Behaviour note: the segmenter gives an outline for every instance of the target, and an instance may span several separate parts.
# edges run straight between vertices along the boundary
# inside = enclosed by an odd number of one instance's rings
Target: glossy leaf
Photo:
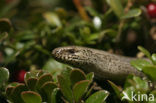
[[[46,82],[41,88],[42,91],[43,89],[45,96],[46,94],[46,101],[48,101],[48,103],[51,103],[52,102],[51,97],[51,95],[54,89],[58,87],[57,86],[55,83],[50,81],[51,82]]]
[[[100,16],[100,14],[94,9],[90,7],[86,7],[86,10],[93,16]]]
[[[37,89],[40,89],[44,84],[45,83],[53,80],[52,77],[52,75],[50,74],[44,74],[46,75],[41,75],[43,76],[39,77],[37,84]]]
[[[141,46],[138,46],[138,49],[142,52],[150,59],[151,59],[151,55],[150,52]]]
[[[86,78],[85,74],[82,70],[78,69],[73,69],[75,70],[72,70],[70,74],[70,78],[72,85],[73,85],[78,82],[82,80],[85,80]]]
[[[109,84],[111,85],[115,92],[118,97],[122,96],[120,95],[122,91],[122,88],[118,86],[112,82],[108,80]]]
[[[31,91],[26,91],[21,93],[22,98],[24,101],[24,103],[42,103],[42,101],[41,97],[38,93]]]
[[[9,73],[8,69],[7,69],[3,67],[1,67],[0,70],[0,88],[7,80],[8,82],[9,77]]]
[[[143,72],[149,76],[152,80],[156,80],[156,66],[146,66],[144,67],[143,68]]]
[[[44,18],[46,19],[48,23],[53,25],[56,26],[61,27],[62,25],[60,20],[57,14],[52,12],[47,12],[43,14]]]
[[[53,59],[49,59],[45,64],[43,67],[43,70],[45,70],[52,74],[54,81],[57,81],[57,75],[60,75],[63,70],[63,69],[67,67],[67,65],[62,64],[58,62]]]
[[[142,59],[137,59],[139,60],[134,60],[130,62],[132,66],[139,70],[140,71],[142,71],[143,67],[153,65],[151,63],[147,61]]]
[[[147,91],[149,89],[148,84],[149,83],[145,80],[143,80],[139,77],[134,76],[133,79],[136,83],[136,87],[138,90]]]
[[[50,103],[59,103],[56,101],[58,101],[57,97],[58,99],[59,88],[55,88],[52,93],[51,96],[51,100],[52,102]]]
[[[72,103],[73,101],[73,96],[72,91],[70,87],[70,83],[66,81],[66,80],[63,76],[59,75],[61,76],[58,76],[58,80],[60,89],[61,89],[62,93],[64,96],[65,98],[66,96],[66,99],[70,101]]]
[[[73,92],[74,98],[76,102],[76,103],[80,102],[81,97],[84,95],[87,90],[90,83],[90,81],[88,80],[83,80],[78,82],[74,85],[73,90]]]
[[[61,74],[61,76],[65,79],[67,84],[70,86],[71,86],[70,74],[72,70],[71,68],[67,68],[63,70]]]
[[[85,102],[86,103],[103,103],[105,101],[109,94],[109,92],[104,90],[103,90],[96,92],[89,97]]]
[[[139,9],[132,9],[130,10],[125,14],[122,16],[121,15],[121,19],[126,19],[139,16],[141,14],[141,10]]]
[[[122,96],[121,100],[125,100],[132,101],[132,91],[135,95],[134,91],[135,93],[135,88],[133,87],[128,87],[122,92]]]
[[[28,90],[27,89],[25,85],[24,84],[20,84],[15,87],[14,88],[12,91],[10,96],[13,102],[16,103],[23,103],[24,102],[22,98],[21,97],[21,92]]]
[[[36,85],[38,81],[38,79],[34,78],[29,78],[26,82],[26,84],[30,90],[34,91],[36,87]]]
[[[123,14],[124,10],[120,0],[106,0],[107,2],[110,6],[114,12],[118,17],[119,19]]]
[[[94,77],[94,73],[92,72],[91,72],[87,74],[86,77],[87,80],[91,80],[89,81],[92,82]]]
[[[32,71],[34,72],[26,72],[25,77],[24,75],[24,79],[25,83],[29,78],[36,78],[37,77],[37,73],[39,72],[36,71]]]

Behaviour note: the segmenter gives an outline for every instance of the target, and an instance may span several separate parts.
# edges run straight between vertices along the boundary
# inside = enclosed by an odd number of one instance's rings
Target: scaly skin
[[[60,47],[53,50],[52,54],[54,58],[58,61],[65,63],[66,63],[75,67],[81,68],[82,69],[86,72],[93,72],[95,73],[95,77],[100,80],[107,80],[119,81],[119,82],[124,80],[129,74],[131,74],[142,77],[145,75],[143,73],[137,70],[130,65],[130,61],[136,59],[122,56],[115,55],[104,51],[93,49],[85,47],[75,46],[69,46],[67,47]]]

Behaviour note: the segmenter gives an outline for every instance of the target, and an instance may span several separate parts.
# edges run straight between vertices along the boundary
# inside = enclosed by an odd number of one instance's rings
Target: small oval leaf
[[[144,67],[143,68],[143,72],[149,76],[152,80],[156,80],[156,66],[146,66]]]
[[[151,63],[145,60],[139,59],[138,60],[134,60],[130,62],[132,66],[139,70],[140,71],[142,71],[143,67],[153,65]]]
[[[76,102],[76,103],[80,102],[81,97],[84,95],[87,90],[90,83],[90,81],[88,80],[83,80],[78,82],[74,85],[73,90],[74,98]]]
[[[141,13],[141,9],[134,9],[130,10],[125,14],[122,16],[121,15],[121,19],[126,19],[139,16]]]
[[[38,79],[34,78],[29,78],[28,80],[27,78],[26,84],[30,90],[34,91],[37,83]]]
[[[108,80],[109,84],[111,85],[115,92],[118,97],[120,97],[120,93],[122,92],[122,88],[118,86],[112,82]]]
[[[41,97],[38,93],[31,91],[24,91],[26,92],[22,92],[21,95],[21,96],[24,101],[24,103],[42,103],[42,101]]]
[[[138,49],[142,52],[150,59],[151,59],[151,55],[150,52],[141,46],[138,46]]]
[[[44,84],[45,83],[49,81],[50,81],[54,80],[52,79],[52,75],[50,74],[45,74],[41,76],[40,76],[37,83],[37,89],[40,89]]]
[[[73,85],[78,82],[82,80],[85,80],[86,78],[85,74],[82,70],[78,69],[75,69],[71,71],[70,78],[72,85]]]
[[[104,90],[102,90],[97,92],[96,92],[89,97],[85,102],[86,103],[104,103],[104,102],[108,96],[109,94],[109,92]]]
[[[9,73],[8,69],[7,69],[3,67],[1,67],[0,70],[0,88],[9,78]]]
[[[106,0],[107,2],[110,6],[113,11],[118,17],[119,19],[121,17],[124,11],[122,4],[120,0]]]
[[[73,101],[73,96],[72,91],[70,87],[70,83],[66,81],[66,80],[63,76],[59,75],[58,78],[59,86],[61,90],[63,95],[65,95],[63,96],[67,98],[66,99],[70,101],[72,103]]]

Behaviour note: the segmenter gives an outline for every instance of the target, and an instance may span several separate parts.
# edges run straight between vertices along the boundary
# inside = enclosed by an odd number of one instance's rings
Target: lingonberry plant
[[[24,79],[25,83],[20,83],[14,82],[8,85],[6,89],[6,91],[7,101],[13,103],[44,103],[42,102],[51,103],[64,103],[62,102],[69,103],[94,103],[98,101],[98,103],[102,103],[106,100],[107,96],[108,98],[109,92],[105,90],[102,90],[96,91],[93,89],[97,87],[94,85],[92,85],[94,74],[92,73],[87,74],[87,75],[82,71],[78,69],[72,69],[68,68],[64,70],[61,75],[58,76],[58,81],[56,82],[53,81],[53,79],[52,75],[46,72],[42,71],[27,72]]]

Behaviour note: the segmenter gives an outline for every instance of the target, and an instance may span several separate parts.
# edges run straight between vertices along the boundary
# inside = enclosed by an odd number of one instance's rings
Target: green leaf
[[[106,0],[107,2],[110,6],[114,12],[118,17],[119,19],[123,14],[124,10],[122,5],[121,0]]]
[[[96,92],[89,97],[85,102],[86,103],[103,103],[105,101],[109,94],[109,92],[104,90],[103,90]]]
[[[16,82],[12,82],[14,83],[9,84],[6,89],[6,96],[10,99],[11,99],[11,95],[13,91],[16,86],[20,85],[20,83]]]
[[[50,103],[60,103],[56,101],[60,100],[56,98],[58,98],[58,94],[60,90],[59,88],[55,88],[52,93],[51,96],[51,100],[52,102]]]
[[[30,90],[35,91],[36,83],[37,85],[38,79],[36,78],[29,78],[28,80],[27,78],[26,84]]]
[[[12,91],[10,96],[13,102],[14,103],[23,103],[24,102],[22,98],[21,97],[21,92],[28,90],[27,89],[25,85],[24,84],[20,84],[15,87],[14,88]]]
[[[14,87],[20,84],[22,84],[17,82],[13,82],[9,84],[8,87]]]
[[[151,59],[152,57],[153,64],[155,64],[156,66],[156,53],[154,54],[152,54]]]
[[[25,77],[24,75],[24,80],[26,83],[28,79],[31,78],[37,78],[38,76],[39,71],[34,71],[32,72],[26,72]]]
[[[156,80],[156,66],[146,66],[144,67],[143,68],[143,72],[149,76],[152,80]]]
[[[94,77],[94,72],[91,72],[87,74],[86,77],[87,80],[91,80],[89,81],[92,82]]]
[[[93,16],[100,16],[100,15],[96,10],[91,7],[86,7],[86,10]]]
[[[150,52],[141,46],[138,46],[138,49],[142,52],[150,59],[151,59],[151,55]]]
[[[114,38],[115,37],[116,37],[117,32],[115,30],[111,29],[104,29],[106,30],[101,31],[99,36],[98,41],[101,42],[105,36],[109,36]]]
[[[48,56],[51,56],[51,54],[48,50],[44,49],[41,45],[37,45],[37,43],[34,47],[35,49],[44,54]]]
[[[7,86],[6,91],[5,93],[8,99],[11,99],[11,94],[14,88],[15,87],[8,87]]]
[[[58,82],[63,95],[65,95],[63,96],[67,98],[66,99],[70,101],[72,103],[73,101],[73,96],[72,91],[70,87],[70,83],[61,75],[59,75],[58,78]]]
[[[122,91],[122,88],[118,86],[112,82],[108,80],[109,84],[111,85],[118,97],[122,96],[120,95]]]
[[[133,78],[134,76],[135,75],[131,74],[129,75],[128,75],[124,84],[124,88],[123,86],[124,89],[128,87],[132,86],[132,84],[134,84]]]
[[[50,94],[52,94],[50,93],[54,90],[53,89],[57,87],[56,83],[49,81],[50,82],[46,82],[41,88],[42,89],[46,92],[45,93],[49,95]]]
[[[47,74],[45,71],[39,70],[36,74],[37,77],[41,77],[42,75]]]
[[[54,81],[58,80],[57,79],[57,75],[60,75],[63,70],[63,69],[67,67],[67,65],[62,64],[58,62],[53,59],[49,59],[45,64],[43,67],[43,70],[45,70],[52,74],[53,76]]]
[[[26,91],[21,93],[22,98],[24,101],[24,103],[42,103],[42,101],[41,97],[38,93],[31,91]]]
[[[52,75],[50,74],[45,74],[40,77],[39,78],[37,84],[37,89],[40,89],[44,84],[45,83],[49,81],[50,81],[54,80],[52,79]]]
[[[143,67],[153,65],[151,63],[147,61],[142,59],[137,59],[139,60],[134,60],[130,62],[132,66],[139,70],[140,71],[142,71]]]
[[[78,82],[82,80],[85,80],[86,78],[85,74],[82,70],[78,69],[74,69],[71,71],[70,78],[72,85],[73,85]]]
[[[46,93],[46,101],[48,101],[48,103],[52,103],[51,96],[52,93],[55,88],[57,88],[57,85],[55,83],[50,81],[51,82],[46,82],[41,88],[42,91],[43,89],[44,93],[45,95]]]
[[[74,98],[76,102],[77,103],[79,103],[81,98],[85,93],[87,90],[90,83],[90,81],[88,80],[83,80],[78,82],[74,85],[73,90]]]
[[[61,74],[61,75],[66,81],[69,86],[71,86],[70,74],[71,74],[72,69],[71,68],[67,68],[63,70]]]
[[[134,92],[135,92],[135,88],[133,87],[128,87],[122,92],[122,96],[121,100],[125,100],[132,101],[132,92]],[[136,93],[134,93],[134,94],[135,94]]]
[[[141,13],[141,9],[134,9],[130,10],[125,14],[122,16],[121,15],[121,19],[126,19],[139,16]]]
[[[0,70],[0,88],[7,80],[8,82],[9,77],[9,73],[8,69],[7,69],[3,67],[1,67]]]
[[[43,16],[47,21],[48,23],[58,27],[61,27],[62,25],[62,24],[57,14],[52,12],[47,12],[43,14]]]
[[[136,83],[136,88],[139,90],[143,91],[147,91],[149,89],[148,86],[148,82],[144,80],[143,80],[139,77],[134,76],[133,79]]]

